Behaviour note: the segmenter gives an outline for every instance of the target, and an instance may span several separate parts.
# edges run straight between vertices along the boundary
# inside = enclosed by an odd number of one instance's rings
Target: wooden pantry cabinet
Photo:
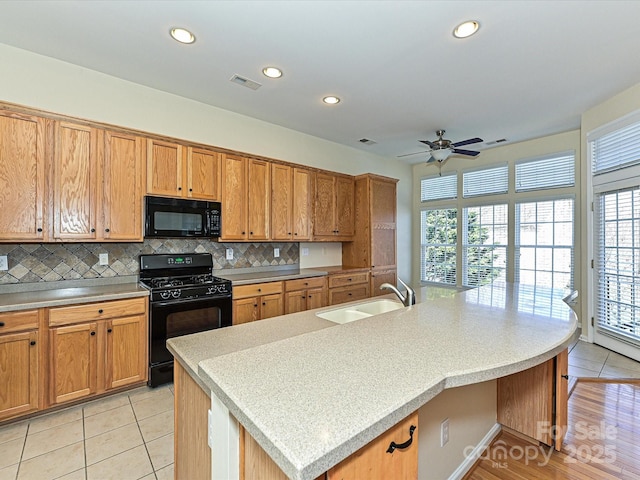
[[[247,285],[237,286],[233,288],[233,321],[233,325],[235,325],[277,316],[283,315],[284,311],[283,288],[282,282],[267,282]]]
[[[221,201],[221,154],[208,149],[191,146],[184,146],[180,144],[152,139],[147,139],[147,194],[152,195],[186,198],[209,201]]]
[[[311,237],[311,223],[312,211],[311,198],[313,173],[309,170],[275,163],[272,165],[271,178],[272,183],[271,192],[271,231],[273,240],[308,241]]]
[[[15,312],[0,313],[0,420],[3,420],[37,411],[42,405],[41,399],[42,377],[40,373],[40,357],[42,349],[39,339],[39,323],[40,315],[38,310],[28,310]]]
[[[224,154],[222,160],[222,175],[224,179],[222,191],[222,234],[219,241],[270,241],[270,227],[271,169],[270,162],[233,155]]]
[[[327,302],[327,282],[326,277],[319,277],[305,278],[285,281],[285,314],[294,313],[326,306]]]
[[[0,206],[0,241],[40,241],[44,240],[46,227],[45,216],[47,202],[45,189],[46,163],[45,147],[46,143],[46,119],[37,116],[16,113],[8,110],[0,110]]]
[[[49,403],[53,405],[80,399],[124,386],[146,382],[147,378],[147,298],[135,298],[130,299],[48,308],[49,342]]]
[[[355,230],[355,213],[354,192],[355,186],[353,177],[325,172],[318,172],[315,176],[315,200],[313,240],[344,241],[350,241],[353,237]]]

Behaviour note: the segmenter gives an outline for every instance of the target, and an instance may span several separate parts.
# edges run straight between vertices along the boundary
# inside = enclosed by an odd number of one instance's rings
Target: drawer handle
[[[30,344],[31,346],[35,346],[36,345],[36,341],[31,341]]]
[[[102,314],[104,312],[103,309],[99,309],[98,312],[100,314]]]
[[[561,377],[568,380],[569,379],[569,375],[565,374],[566,375],[561,375]]]
[[[393,453],[396,448],[399,449],[403,449],[407,448],[412,444],[413,436],[416,426],[412,425],[411,425],[409,429],[409,433],[410,437],[406,442],[400,444],[396,444],[396,443],[392,441],[386,451],[388,453]]]
[[[90,334],[91,336],[95,336],[96,332],[94,331],[93,330]]]

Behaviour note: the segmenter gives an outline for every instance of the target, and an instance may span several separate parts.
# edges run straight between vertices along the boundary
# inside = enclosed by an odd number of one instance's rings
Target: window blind
[[[491,283],[496,279],[505,280],[508,237],[508,205],[502,204],[477,207],[468,207],[463,209],[463,243],[462,248],[463,262],[462,285],[474,287]]]
[[[421,202],[434,200],[451,199],[457,198],[457,173],[453,172],[442,176],[424,178],[421,181]]]
[[[435,282],[456,285],[456,269],[457,219],[457,209],[453,209],[438,209],[422,210],[421,215],[421,263],[420,274],[422,282]]]
[[[485,195],[508,193],[508,167],[506,164],[501,166],[479,170],[463,172],[463,198]]]
[[[638,122],[619,129],[604,135],[591,141],[592,167],[592,173],[596,175],[615,170],[636,164],[640,164],[640,122]]]
[[[575,185],[575,155],[572,153],[559,156],[556,156],[522,162],[515,165],[515,191],[519,192],[535,190],[573,186]]]

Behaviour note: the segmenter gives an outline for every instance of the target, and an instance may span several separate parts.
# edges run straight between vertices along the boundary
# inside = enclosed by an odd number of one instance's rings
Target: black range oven
[[[231,282],[212,275],[212,254],[187,253],[189,254],[164,254],[140,255],[140,283],[150,290],[149,347],[149,377],[148,384],[153,387],[173,381],[173,357],[165,345],[168,338],[224,327],[232,325],[232,291]]]

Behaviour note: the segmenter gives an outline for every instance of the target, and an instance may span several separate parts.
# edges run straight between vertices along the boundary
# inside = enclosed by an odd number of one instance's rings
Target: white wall
[[[410,238],[411,226],[411,166],[393,158],[374,155],[275,125],[136,84],[97,72],[22,50],[0,44],[0,100],[62,114],[225,148],[349,174],[374,173],[399,179],[398,188],[398,275],[403,278],[411,278]],[[322,255],[322,249],[312,247],[303,264],[317,266],[335,264],[335,246],[324,249],[332,254]]]

